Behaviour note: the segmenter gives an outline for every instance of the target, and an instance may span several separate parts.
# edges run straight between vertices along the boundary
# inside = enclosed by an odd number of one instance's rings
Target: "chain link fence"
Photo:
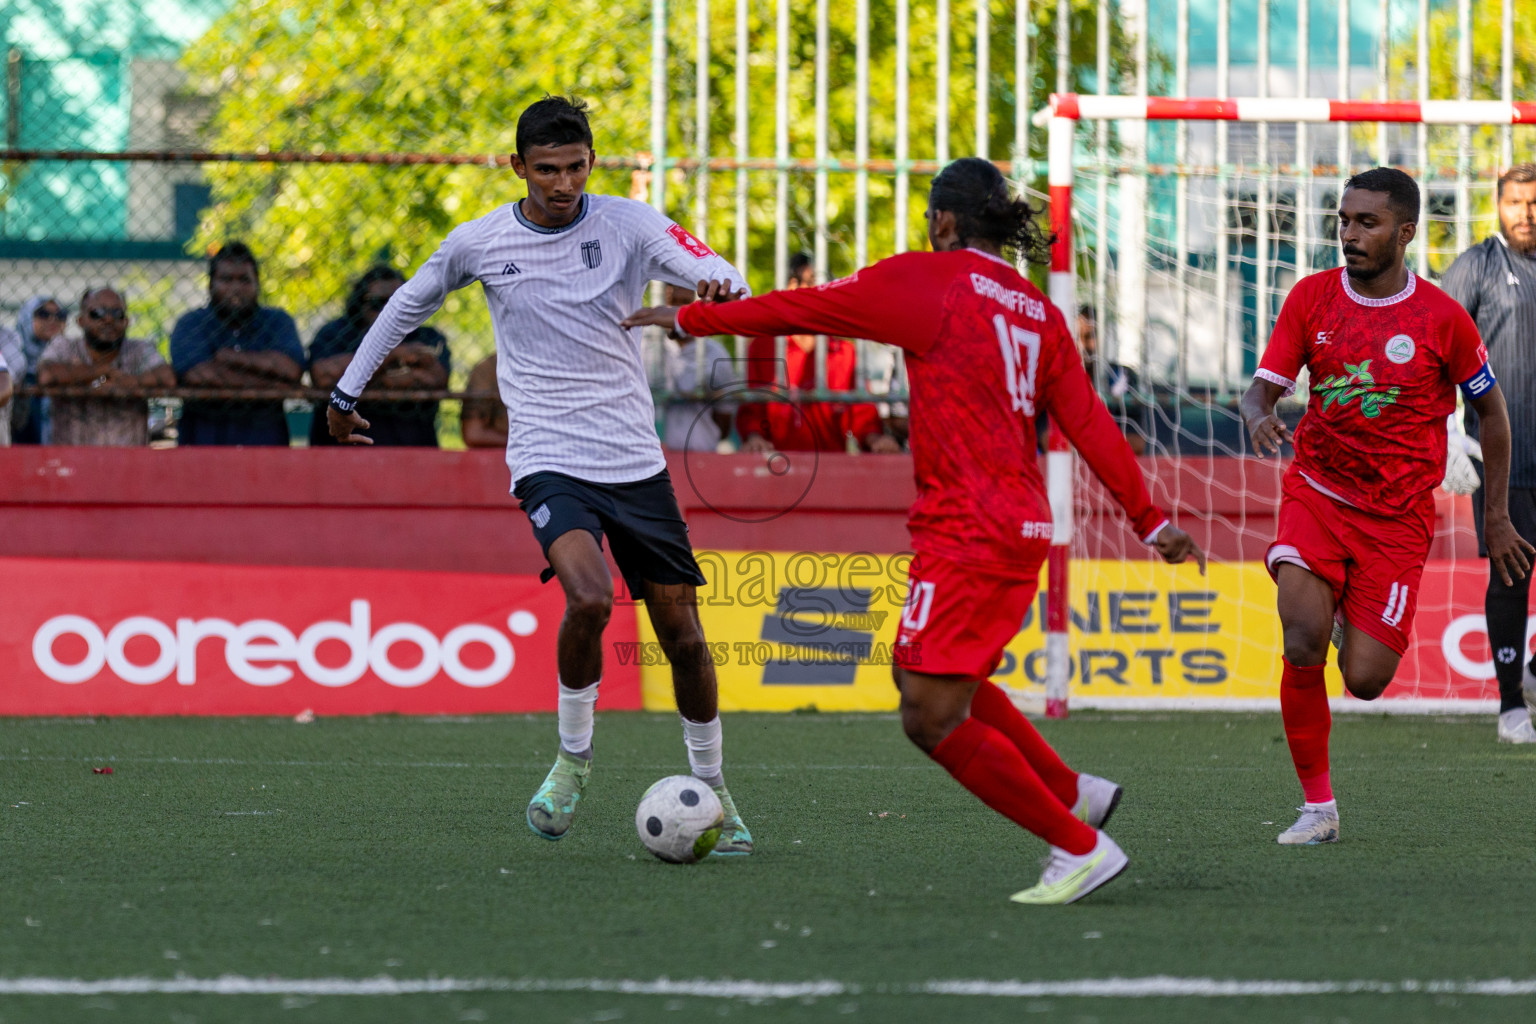
[[[516,3],[363,4],[341,0],[107,0],[83,6],[54,0],[0,0],[0,40],[6,59],[4,154],[0,154],[0,318],[21,346],[12,423],[18,442],[51,438],[51,404],[76,411],[110,391],[118,414],[129,400],[145,403],[144,433],[158,444],[187,443],[186,413],[225,402],[281,409],[298,444],[331,373],[316,374],[315,341],[325,332],[357,335],[347,309],[355,284],[380,265],[408,275],[455,225],[524,194],[508,165],[518,111],[546,93],[576,93],[591,102],[599,165],[589,188],[653,201],[743,268],[756,292],[787,283],[801,252],[813,281],[842,275],[871,260],[921,244],[927,180],[951,156],[975,151],[999,160],[1021,184],[1033,181],[1044,138],[1030,138],[1027,115],[1059,83],[1054,61],[1091,66],[1092,20],[1061,17],[1092,0],[958,6],[909,0],[860,0],[853,5],[737,0]],[[232,240],[247,243],[260,263],[261,303],[291,315],[307,373],[303,379],[251,376],[233,388],[176,367],[170,384],[145,367],[122,376],[38,375],[40,354],[59,336],[87,359],[84,295],[109,287],[126,306],[126,335],[170,363],[177,323],[209,303],[208,256]],[[778,368],[766,393],[744,372],[748,338],[728,349],[732,382],[754,392],[743,400],[877,401],[899,430],[904,375],[897,356],[880,346],[820,339],[799,358],[780,339],[773,352]],[[461,402],[489,395],[483,364],[493,350],[488,314],[476,288],[454,294],[429,324],[439,332],[432,358],[448,372],[440,384],[426,366],[397,366],[398,386],[373,389],[418,417],[432,406],[438,444],[463,444]],[[651,337],[646,356],[663,426],[667,404],[707,401],[709,389],[678,390],[690,352]],[[1131,45],[1116,27],[1117,67]],[[1057,22],[1074,25],[1071,40],[1056,38]]]

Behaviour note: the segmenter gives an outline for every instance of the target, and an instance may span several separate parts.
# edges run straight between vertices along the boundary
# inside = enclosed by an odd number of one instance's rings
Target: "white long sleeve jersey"
[[[390,351],[439,309],[449,292],[480,281],[492,318],[500,393],[508,409],[507,461],[513,482],[540,471],[554,471],[594,483],[623,483],[648,478],[665,467],[642,355],[640,331],[621,328],[620,320],[642,306],[646,283],[655,279],[691,288],[701,279],[730,281],[733,289],[745,287],[743,274],[685,230],[644,203],[618,197],[587,194],[576,220],[555,230],[534,225],[514,202],[454,229],[413,278],[396,291],[367,334],[338,387],[348,395],[360,394]]]

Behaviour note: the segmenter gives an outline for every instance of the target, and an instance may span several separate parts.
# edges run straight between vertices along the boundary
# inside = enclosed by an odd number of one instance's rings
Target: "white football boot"
[[[1078,775],[1078,797],[1071,810],[1075,817],[1096,829],[1102,829],[1117,807],[1123,795],[1123,788],[1109,780],[1083,772]]]
[[[1339,837],[1339,817],[1335,800],[1324,804],[1305,804],[1298,809],[1301,813],[1296,823],[1277,837],[1277,843],[1284,845],[1313,845],[1337,842]]]
[[[1499,714],[1497,736],[1499,743],[1526,744],[1536,744],[1536,729],[1533,725],[1530,710],[1526,707],[1519,707]]]
[[[1032,888],[1013,894],[1010,898],[1014,902],[1033,905],[1063,905],[1073,903],[1119,876],[1128,865],[1128,857],[1108,835],[1098,830],[1095,848],[1082,855],[1072,855],[1053,845],[1044,861],[1044,869],[1039,882]]]

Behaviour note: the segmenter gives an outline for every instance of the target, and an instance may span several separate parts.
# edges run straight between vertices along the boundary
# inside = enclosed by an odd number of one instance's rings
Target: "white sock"
[[[723,744],[721,723],[718,716],[705,723],[694,722],[681,716],[691,771],[693,775],[712,787],[722,785]]]
[[[1308,810],[1337,811],[1336,799],[1332,799],[1328,801],[1319,803],[1309,802],[1304,802],[1304,808]]]
[[[562,683],[558,684],[559,693],[557,719],[561,747],[567,752],[579,757],[590,759],[593,733],[594,708],[598,695],[600,679],[581,689],[568,688]]]

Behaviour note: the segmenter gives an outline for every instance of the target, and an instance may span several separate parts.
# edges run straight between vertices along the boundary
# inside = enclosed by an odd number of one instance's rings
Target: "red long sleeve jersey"
[[[918,496],[908,516],[914,549],[1000,572],[1016,571],[1022,560],[1039,560],[1042,540],[1051,536],[1051,513],[1036,449],[1034,417],[1049,412],[1128,513],[1139,536],[1146,539],[1166,518],[1151,502],[1134,455],[1094,390],[1060,313],[1007,262],[973,249],[939,253],[916,252],[898,255],[819,288],[777,292],[727,304],[692,304],[679,311],[679,326],[694,336],[722,333],[769,335],[805,332],[866,338],[902,347],[908,354],[911,442]]]

